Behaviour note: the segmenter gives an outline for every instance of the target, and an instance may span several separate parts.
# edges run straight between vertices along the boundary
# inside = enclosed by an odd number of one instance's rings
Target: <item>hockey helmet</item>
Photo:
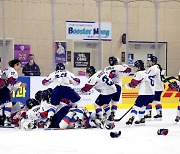
[[[86,68],[86,73],[89,73],[90,75],[91,76],[96,73],[96,71],[94,67],[95,66],[90,66]]]
[[[144,70],[145,69],[144,66],[144,62],[141,60],[137,60],[136,62],[135,60],[134,67],[136,67],[140,69],[140,70]]]
[[[156,56],[152,56],[147,59],[150,61],[151,61],[155,64],[157,64],[158,58]]]
[[[39,101],[40,102],[41,102],[43,94],[43,91],[38,91],[35,95],[35,99]]]
[[[118,64],[118,59],[116,57],[112,56],[110,57],[109,58],[109,62],[110,66],[112,66]]]
[[[65,65],[62,63],[58,63],[56,66],[56,71],[61,70],[65,70]]]
[[[42,101],[43,100],[49,101],[52,91],[51,90],[53,89],[49,88],[48,89],[43,91],[42,97]]]
[[[30,98],[26,100],[26,106],[30,109],[35,106],[38,105],[39,105],[38,101],[32,98]]]

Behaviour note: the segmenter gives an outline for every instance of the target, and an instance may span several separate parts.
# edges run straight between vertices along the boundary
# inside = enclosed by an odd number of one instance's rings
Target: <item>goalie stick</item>
[[[133,107],[134,105],[129,109],[129,110],[124,113],[124,115],[123,115],[118,119],[114,119],[115,122],[118,122],[122,120]]]

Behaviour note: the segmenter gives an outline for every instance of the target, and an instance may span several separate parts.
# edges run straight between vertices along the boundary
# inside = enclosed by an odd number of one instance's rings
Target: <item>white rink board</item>
[[[72,87],[76,90],[74,91],[78,92],[82,99],[82,103],[85,104],[93,104],[98,96],[99,96],[99,94],[95,89],[91,89],[91,92],[85,93],[79,93],[80,89],[86,84],[87,80],[88,79],[84,76],[78,76],[79,79],[80,77],[81,84],[77,86],[73,86],[72,84]],[[47,86],[43,86],[42,84],[42,80],[46,77],[31,77],[30,80],[30,97],[33,98],[35,97],[35,93],[40,90],[44,90],[48,88],[54,88],[56,85],[52,83],[51,84]]]

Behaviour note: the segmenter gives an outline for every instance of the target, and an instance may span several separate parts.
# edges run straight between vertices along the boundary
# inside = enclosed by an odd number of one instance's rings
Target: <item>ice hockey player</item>
[[[162,92],[164,89],[164,85],[162,81],[162,77],[161,75],[162,69],[160,65],[158,64],[157,63],[158,60],[156,56],[152,56],[148,58],[148,63],[149,69],[146,71],[149,72],[151,71],[154,72],[156,76],[155,75],[154,84],[155,96],[153,102],[155,105],[156,110],[157,114],[153,117],[156,119],[162,118],[162,106],[160,100],[161,100],[161,96]],[[145,118],[151,118],[152,114],[152,103],[149,103],[146,108],[146,113]]]
[[[83,128],[83,129],[86,128],[97,128],[98,126],[96,125],[95,118],[95,113],[94,115],[91,111],[90,113],[86,108],[71,108],[69,111],[63,118],[59,124],[59,127],[62,129],[68,129]]]
[[[106,118],[109,119],[110,113],[111,112],[109,104],[112,99],[117,91],[116,87],[114,83],[111,79],[107,73],[101,70],[101,71],[96,72],[94,67],[92,66],[88,66],[86,70],[86,74],[89,78],[87,83],[85,85],[81,90],[82,92],[86,92],[90,91],[91,88],[93,88],[99,92],[100,94],[96,100],[94,105],[96,112],[97,119],[99,119],[99,121],[96,120],[96,122],[98,122],[101,128],[103,128],[105,123]],[[102,107],[103,106],[105,106],[106,104],[107,108],[105,108],[105,117],[103,116]]]
[[[177,115],[175,119],[176,122],[179,122],[180,120],[180,97],[179,99],[179,103],[177,109]],[[176,80],[178,87],[178,89],[177,89],[180,93],[180,71],[179,69],[178,80],[177,82]]]
[[[42,82],[43,85],[46,86],[53,82],[55,82],[57,86],[53,89],[51,96],[50,103],[53,105],[59,105],[61,99],[64,98],[65,98],[71,101],[73,107],[77,106],[80,101],[81,101],[81,97],[75,92],[75,90],[71,88],[71,84],[77,85],[80,84],[80,79],[75,77],[76,76],[65,69],[65,65],[62,63],[58,63],[56,66],[56,68],[55,72],[52,73],[47,76]]]
[[[12,102],[13,106],[12,105],[12,109],[11,113],[12,111],[11,118],[12,123],[11,126],[14,127],[19,127],[20,123],[20,122],[24,117],[25,119],[26,113],[28,109],[25,105],[20,102]]]
[[[48,128],[50,126],[52,118],[54,115],[56,111],[56,107],[48,102],[47,101],[46,99],[42,99],[41,104],[36,100],[34,99],[28,99],[26,102],[26,106],[27,106],[29,110],[26,113],[26,117],[22,120],[21,121],[21,128],[23,128],[27,130],[30,130],[36,128]]]
[[[139,89],[138,96],[133,107],[131,111],[129,120],[125,123],[128,125],[132,125],[132,124],[134,120],[136,115],[139,114],[139,120],[135,121],[135,124],[140,124],[145,123],[145,117],[144,119],[145,110],[146,106],[151,102],[153,101],[154,97],[154,82],[155,74],[152,74],[152,72],[149,72],[147,73],[144,67],[144,63],[142,60],[138,60],[134,63],[134,67],[138,70],[137,71],[134,75],[134,76],[130,83],[124,86],[128,89],[134,88],[138,86],[139,86]]]
[[[13,91],[17,91],[19,87],[19,86],[26,87],[26,84],[18,81],[18,75],[17,71],[21,69],[21,64],[20,60],[15,60],[17,59],[9,61],[9,67],[3,71],[2,76],[1,74],[0,92],[0,100],[1,104],[4,104],[4,111],[5,117],[6,117],[4,122],[4,126],[9,126],[11,125],[11,121],[10,121],[12,105],[11,98],[11,92]]]
[[[117,110],[117,105],[120,99],[121,94],[122,78],[123,76],[127,76],[131,72],[131,68],[127,65],[125,64],[121,65],[117,64],[119,63],[119,59],[113,56],[109,57],[109,65],[111,66],[108,66],[103,70],[108,73],[109,76],[113,81],[117,89],[117,92],[113,99],[112,98],[111,105],[111,115],[109,116],[109,120],[112,121],[114,120],[115,114]]]

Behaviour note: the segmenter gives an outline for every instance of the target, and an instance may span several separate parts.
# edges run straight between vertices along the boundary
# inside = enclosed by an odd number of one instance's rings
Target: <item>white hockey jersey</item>
[[[51,117],[54,116],[54,115],[56,111],[56,107],[54,105],[50,104],[45,101],[42,101],[40,105],[37,105],[31,108],[31,109],[26,112],[26,119],[35,121],[39,121],[43,120],[42,121],[46,120],[46,119]]]
[[[134,88],[138,86],[139,86],[139,90],[138,94],[141,95],[153,95],[155,94],[154,87],[154,80],[155,76],[151,73],[147,73],[144,69],[144,71],[139,71],[135,73],[133,79],[131,81],[127,86],[126,84],[126,88]]]
[[[86,91],[85,92],[89,91],[92,87],[96,90],[103,95],[109,95],[114,93],[117,92],[116,87],[114,83],[109,77],[107,73],[103,71],[98,71],[98,72],[94,74],[94,75],[90,77],[87,84],[85,84],[85,85],[82,89],[82,91]]]
[[[130,71],[131,73],[131,69],[128,65],[122,64],[124,65],[119,65],[109,66],[104,69],[104,71],[108,73],[110,78],[114,81],[115,84],[121,85],[121,81],[123,76],[125,76],[129,75]]]
[[[71,84],[75,85],[80,84],[80,79],[75,77],[75,75],[70,72],[66,70],[61,71],[59,70],[57,71],[56,71],[48,75],[42,82],[43,85],[47,85],[53,82],[56,86],[66,86],[71,87]]]
[[[13,68],[11,67],[9,67],[3,71],[2,74],[1,78],[5,80],[6,80],[7,84],[8,84],[7,87],[8,87],[10,91],[16,91],[22,83],[23,82],[18,81],[17,78],[18,80],[18,75],[17,71]]]
[[[157,91],[163,91],[164,89],[164,87],[161,76],[161,71],[158,65],[154,65],[152,66],[146,71],[149,72],[151,71],[151,73],[155,74],[154,85],[154,90]]]

